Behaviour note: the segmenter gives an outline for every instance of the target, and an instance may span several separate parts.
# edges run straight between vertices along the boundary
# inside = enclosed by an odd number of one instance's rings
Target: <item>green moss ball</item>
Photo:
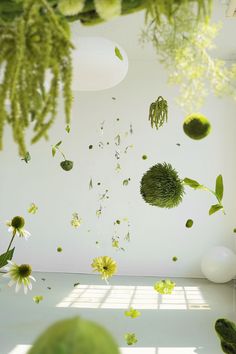
[[[186,117],[183,123],[183,129],[186,135],[192,139],[197,140],[199,140],[205,138],[211,131],[211,125],[207,118],[201,114],[197,114],[193,113],[195,114],[191,114]]]
[[[63,161],[60,163],[60,167],[61,166],[63,170],[68,171],[70,171],[73,167],[73,161],[66,160],[64,161]]]
[[[164,163],[158,163],[150,168],[144,175],[142,178],[140,191],[143,198],[145,202],[151,205],[163,208],[170,208],[177,207],[182,201],[184,193],[184,188],[182,182],[178,176],[178,174],[174,168],[170,164]]]
[[[186,222],[185,226],[187,227],[185,228],[191,228],[193,225],[193,220],[192,219],[188,219]]]
[[[51,326],[38,338],[29,352],[29,354],[119,354],[118,346],[108,331],[99,325],[93,322],[81,319],[79,316],[74,318],[62,320],[57,322]]]

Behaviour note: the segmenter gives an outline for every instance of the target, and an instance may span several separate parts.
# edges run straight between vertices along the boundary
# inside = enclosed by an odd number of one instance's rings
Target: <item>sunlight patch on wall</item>
[[[102,285],[78,285],[72,290],[70,294],[57,304],[57,307],[87,308],[102,309],[127,309],[132,306],[137,309],[168,310],[210,310],[209,306],[204,299],[200,290],[199,287],[193,286],[176,286],[171,295],[160,295],[154,290],[152,286],[124,286]]]

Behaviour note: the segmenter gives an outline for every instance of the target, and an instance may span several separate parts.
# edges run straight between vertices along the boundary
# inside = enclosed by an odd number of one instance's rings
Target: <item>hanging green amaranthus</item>
[[[3,149],[3,132],[5,124],[9,124],[12,127],[13,137],[18,146],[20,155],[25,156],[26,152],[25,133],[26,129],[33,125],[34,136],[31,141],[33,143],[37,142],[41,137],[47,137],[47,132],[54,122],[57,111],[57,107],[60,83],[63,91],[66,120],[67,125],[70,123],[70,114],[72,98],[71,87],[72,70],[71,57],[71,48],[73,47],[70,41],[70,31],[68,23],[56,14],[52,9],[46,0],[25,0],[23,4],[23,13],[12,22],[0,22],[0,68],[3,69],[3,76],[0,82],[0,149]],[[47,84],[44,82],[47,78]]]
[[[156,128],[157,129],[161,127],[168,119],[168,104],[166,100],[161,96],[159,96],[155,102],[151,103],[149,110],[149,119],[151,123],[151,127],[155,126]]]

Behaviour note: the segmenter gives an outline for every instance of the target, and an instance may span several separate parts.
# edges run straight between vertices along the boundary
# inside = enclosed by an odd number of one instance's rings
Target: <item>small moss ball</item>
[[[158,163],[150,168],[144,175],[142,178],[140,192],[145,202],[151,205],[163,208],[170,208],[177,207],[181,203],[184,193],[184,187],[179,177],[177,172],[170,164],[164,163]]]
[[[57,252],[59,252],[59,253],[63,251],[62,247],[57,247]]]
[[[63,170],[68,171],[70,171],[73,167],[73,161],[66,160],[64,161],[63,161],[60,163],[60,167],[61,166]]]
[[[147,159],[147,155],[142,155],[142,159],[145,160]]]
[[[101,326],[93,322],[82,319],[79,317],[74,317],[74,318],[62,320],[57,322],[48,328],[35,342],[32,348],[30,349],[29,354],[119,354],[119,350],[117,344],[108,331]]]
[[[193,220],[192,219],[188,219],[186,222],[185,226],[187,227],[185,228],[191,228],[193,225]]]
[[[15,229],[19,229],[24,227],[25,223],[25,221],[23,217],[19,216],[15,216],[11,221],[12,228],[13,226]]]
[[[211,125],[207,118],[204,116],[200,114],[192,114],[187,116],[184,120],[183,125],[183,129],[186,135],[191,138],[195,140],[199,140],[204,138],[210,133],[211,129]]]

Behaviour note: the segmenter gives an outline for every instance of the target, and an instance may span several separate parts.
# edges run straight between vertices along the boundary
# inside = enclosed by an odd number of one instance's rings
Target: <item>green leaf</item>
[[[220,203],[222,201],[223,195],[224,190],[223,181],[222,175],[219,175],[216,179],[216,183],[215,190],[216,196]]]
[[[54,157],[56,153],[57,150],[55,146],[53,146],[52,149],[52,156]]]
[[[63,141],[59,141],[55,146],[56,148],[60,146],[62,142]]]
[[[219,204],[215,204],[214,206],[213,204],[209,210],[209,215],[211,215],[216,212],[224,208],[223,207],[223,206]]]
[[[3,266],[7,265],[7,260],[11,260],[13,256],[15,248],[12,249],[0,255],[0,268],[5,267]]]
[[[22,160],[26,162],[27,163],[31,160],[31,156],[29,152],[28,151],[25,155],[25,157],[20,160]]]
[[[197,182],[197,181],[187,178],[186,178],[182,181],[184,181],[184,184],[188,185],[190,187],[196,189],[200,189],[204,187]]]
[[[115,47],[115,55],[121,60],[123,60],[123,57],[118,47]]]

